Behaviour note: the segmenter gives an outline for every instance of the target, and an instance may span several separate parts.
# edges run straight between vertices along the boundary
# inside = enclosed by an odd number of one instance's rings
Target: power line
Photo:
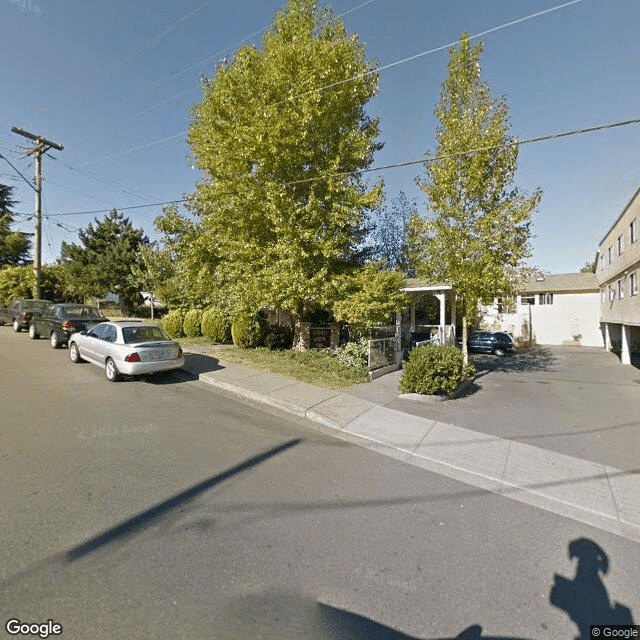
[[[324,91],[391,68],[440,51],[448,49],[461,43],[459,39],[450,43],[417,53],[413,55],[356,75],[349,78],[345,79],[292,96],[286,99],[266,106],[276,106],[317,92]],[[582,0],[570,0],[570,1],[502,24],[469,36],[472,39],[477,39],[486,35],[496,32],[532,19],[548,13],[554,12],[572,5],[584,1]]]
[[[414,60],[443,50],[459,44],[459,39],[448,44],[442,45],[367,71],[348,78],[289,97],[284,100],[272,103],[263,107],[276,106],[318,92],[328,90],[358,79]],[[470,36],[472,40],[483,36],[521,23],[584,1],[585,0],[569,0],[569,1],[523,17],[488,29]],[[127,149],[85,163],[81,166],[87,166],[118,157],[173,140],[187,135],[187,131]],[[360,7],[369,3],[365,2]]]
[[[502,149],[529,144],[547,141],[626,126],[640,124],[640,118],[623,120],[584,128],[580,128],[519,140],[518,139],[502,144],[475,148],[463,151],[446,154],[427,156],[421,159],[388,164],[354,171],[340,172],[276,184],[277,186],[286,187],[327,180],[333,178],[376,172],[422,164],[431,163],[450,158],[466,156],[481,152]],[[187,197],[176,200],[124,207],[115,207],[119,211],[123,211],[158,206],[163,206],[188,202]],[[247,192],[266,189],[277,183],[271,183],[267,185],[257,185],[241,191],[234,191],[221,194],[226,196],[233,195],[240,195]],[[110,211],[110,209],[61,213],[57,216],[84,215],[103,213]]]

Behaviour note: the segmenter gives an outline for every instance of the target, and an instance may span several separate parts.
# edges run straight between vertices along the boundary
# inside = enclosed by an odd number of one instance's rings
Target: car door
[[[108,325],[101,323],[93,327],[84,335],[79,338],[77,344],[81,357],[91,361],[100,363],[99,357],[99,353],[101,350],[102,339],[105,331]]]
[[[102,327],[100,334],[99,339],[94,341],[93,344],[96,362],[104,363],[106,359],[111,353],[111,346],[115,341],[117,333],[115,326],[103,323],[97,327]]]
[[[45,309],[41,316],[34,316],[32,320],[38,333],[42,336],[49,337],[51,333],[52,322],[56,312],[56,305],[51,305]]]

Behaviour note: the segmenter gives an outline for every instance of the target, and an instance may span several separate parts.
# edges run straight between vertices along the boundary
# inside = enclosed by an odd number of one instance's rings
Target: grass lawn
[[[312,350],[304,352],[289,350],[278,351],[264,348],[250,349],[239,349],[235,347],[213,345],[204,338],[188,339],[179,339],[183,347],[209,345],[207,354],[225,361],[242,364],[247,366],[296,379],[303,382],[331,388],[341,388],[368,381],[367,369],[357,369],[342,365],[335,356],[323,350]]]

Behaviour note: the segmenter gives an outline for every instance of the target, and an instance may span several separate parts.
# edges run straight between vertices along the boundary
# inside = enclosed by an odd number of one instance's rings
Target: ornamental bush
[[[201,334],[201,325],[202,311],[198,309],[190,309],[185,315],[183,323],[183,329],[185,336],[192,338]]]
[[[451,345],[425,345],[415,348],[410,352],[409,359],[404,365],[399,387],[401,393],[442,394],[448,395],[454,393],[461,382],[474,373],[476,367],[471,363],[465,367],[461,350]]]
[[[228,319],[220,309],[214,307],[209,309],[203,313],[201,321],[201,331],[203,335],[215,342],[226,342],[231,336],[231,328]]]
[[[184,316],[182,311],[178,309],[170,310],[162,321],[162,326],[169,336],[175,338],[183,336],[183,328]]]
[[[339,348],[337,355],[339,362],[344,365],[357,369],[368,369],[368,340],[365,338],[360,338],[359,340],[350,342]]]
[[[257,347],[262,345],[267,334],[268,328],[268,323],[262,314],[251,314],[241,313],[235,317],[232,323],[231,330],[232,337],[234,344],[240,348],[248,348]]]
[[[265,338],[264,345],[271,350],[278,350],[291,349],[293,342],[293,331],[290,326],[272,325],[268,327],[268,332]]]

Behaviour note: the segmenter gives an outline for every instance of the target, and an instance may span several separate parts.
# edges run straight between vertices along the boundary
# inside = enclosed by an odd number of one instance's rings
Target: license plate
[[[170,359],[172,353],[168,350],[157,350],[153,352],[153,359],[158,360],[165,360]]]

